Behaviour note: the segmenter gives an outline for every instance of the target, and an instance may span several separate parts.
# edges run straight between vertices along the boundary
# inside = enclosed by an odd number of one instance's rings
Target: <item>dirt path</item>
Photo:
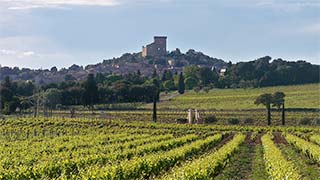
[[[214,178],[214,179],[221,180],[230,180],[230,179],[234,180],[238,180],[249,179],[249,175],[251,174],[252,168],[252,164],[255,152],[255,141],[252,141],[250,137],[251,137],[251,133],[248,133],[246,137],[245,142],[241,145],[240,146],[238,151],[234,153],[235,154],[231,157],[229,162],[219,175]]]
[[[281,132],[274,132],[273,135],[274,135],[274,139],[273,139],[276,144],[283,144],[287,145],[288,143],[284,137],[282,136]]]
[[[253,146],[254,144],[255,149],[253,157],[252,168],[251,172],[248,178],[249,179],[255,180],[258,179],[268,179],[268,174],[267,174],[264,160],[263,155],[263,149],[262,145],[261,138],[264,134],[265,133],[259,133],[256,138],[252,141]]]
[[[261,140],[261,136],[262,137],[264,133],[260,133],[253,139],[251,139],[251,137],[252,133],[250,132],[248,132],[246,138],[245,143],[251,146],[261,145],[262,144]]]

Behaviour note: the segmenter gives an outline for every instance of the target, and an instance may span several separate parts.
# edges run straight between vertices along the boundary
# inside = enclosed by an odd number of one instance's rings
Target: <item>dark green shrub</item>
[[[311,125],[312,121],[310,118],[304,118],[300,120],[299,123],[301,125]]]
[[[252,118],[246,118],[244,121],[245,124],[253,124],[253,122],[254,122]]]
[[[211,88],[209,87],[204,87],[203,90],[206,94],[207,93],[209,92]]]
[[[186,89],[190,90],[191,89],[192,89],[197,86],[198,82],[198,80],[192,77],[188,77],[184,80]]]
[[[193,91],[194,89],[194,92],[199,93],[201,89],[199,88],[201,87],[194,87]]]
[[[213,123],[217,122],[217,119],[215,115],[209,115],[207,117],[206,115],[203,119],[205,124],[206,123]]]
[[[184,118],[179,118],[175,120],[177,122],[175,123],[182,124],[186,124],[188,121],[188,119]]]
[[[240,123],[239,119],[234,118],[230,118],[228,121],[229,124],[234,125],[238,125]]]
[[[9,101],[11,102],[6,102],[4,105],[3,113],[6,115],[10,115],[10,114],[14,113],[19,105],[19,102],[15,101]]]

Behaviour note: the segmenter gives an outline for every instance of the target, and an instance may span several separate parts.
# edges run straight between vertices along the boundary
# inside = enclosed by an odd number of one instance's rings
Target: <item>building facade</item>
[[[167,53],[167,37],[165,36],[155,36],[154,38],[154,42],[145,46],[143,46],[142,51],[142,56],[144,57],[149,56],[158,57],[165,56]]]

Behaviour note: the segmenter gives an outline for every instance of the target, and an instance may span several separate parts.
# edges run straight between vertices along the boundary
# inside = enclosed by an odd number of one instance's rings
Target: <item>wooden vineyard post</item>
[[[285,106],[283,102],[282,107],[282,124],[284,127],[285,123]]]
[[[157,122],[157,103],[156,96],[154,96],[153,101],[153,122]]]
[[[159,80],[155,78],[153,81],[154,90],[153,95],[153,122],[157,122],[157,102],[159,99],[159,93],[160,93],[159,89],[160,85],[158,81]],[[156,70],[155,71],[156,73]]]

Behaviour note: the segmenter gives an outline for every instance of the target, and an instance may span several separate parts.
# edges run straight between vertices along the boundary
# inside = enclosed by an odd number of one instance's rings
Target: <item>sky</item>
[[[168,37],[168,51],[177,48],[184,52],[191,48],[202,52],[210,56],[233,62],[248,61],[268,55],[274,58],[280,58],[291,61],[300,60],[305,60],[312,63],[320,64],[320,0],[0,0],[0,66],[35,68],[68,67],[74,64],[82,65],[95,64],[114,57],[118,57],[127,52],[131,53],[141,51],[141,47],[152,42],[155,35],[164,35]]]

